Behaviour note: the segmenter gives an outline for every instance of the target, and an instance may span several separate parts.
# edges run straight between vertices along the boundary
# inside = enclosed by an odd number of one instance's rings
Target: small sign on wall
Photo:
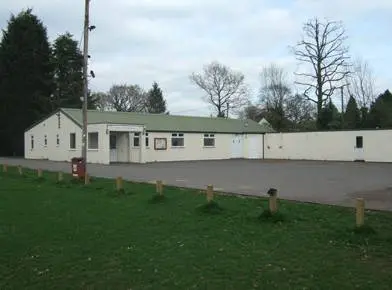
[[[166,150],[167,148],[167,138],[154,138],[154,149],[157,150]]]

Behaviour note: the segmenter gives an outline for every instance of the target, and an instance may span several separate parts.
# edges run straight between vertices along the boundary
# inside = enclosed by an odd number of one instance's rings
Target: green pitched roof
[[[191,116],[184,116],[160,114],[155,114],[127,112],[88,110],[87,116],[88,124],[106,123],[117,124],[124,124],[145,125],[147,131],[188,132],[200,132],[223,133],[261,133],[272,132],[273,130],[268,126],[261,125],[252,120],[245,120],[220,118]],[[81,126],[83,121],[81,109],[74,109],[62,108],[61,111]]]

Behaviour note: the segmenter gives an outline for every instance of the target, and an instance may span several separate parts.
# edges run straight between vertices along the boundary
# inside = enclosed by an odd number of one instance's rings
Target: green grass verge
[[[164,198],[156,197],[155,185],[124,182],[124,193],[118,195],[115,190],[115,180],[95,178],[88,186],[70,181],[70,176],[65,174],[63,183],[56,183],[56,174],[44,172],[44,179],[38,181],[34,172],[25,169],[24,177],[18,176],[17,169],[10,166],[8,174],[0,173],[0,289],[226,289],[389,289],[392,284],[392,213],[370,211],[366,213],[366,227],[354,230],[355,220],[354,209],[347,208],[279,201],[279,216],[270,215],[263,209],[268,207],[267,200],[216,195],[214,203],[206,204],[206,197],[198,191],[164,187]]]

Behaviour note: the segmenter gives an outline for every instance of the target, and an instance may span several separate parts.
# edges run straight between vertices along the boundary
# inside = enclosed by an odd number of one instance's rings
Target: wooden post
[[[208,185],[207,188],[207,201],[208,203],[212,202],[213,198],[213,185]]]
[[[357,198],[356,201],[356,226],[359,227],[364,225],[364,217],[365,207],[365,203],[363,198]]]
[[[85,185],[91,184],[90,183],[90,177],[87,172],[86,174],[85,172],[85,179],[84,177],[85,181]]]
[[[21,166],[19,164],[18,169],[19,175],[23,175],[23,170]]]
[[[62,182],[63,180],[63,172],[58,172],[58,182]]]
[[[271,213],[276,213],[277,211],[277,190],[272,188],[268,191],[269,197],[269,209]]]
[[[116,187],[117,191],[119,191],[123,190],[123,181],[122,177],[117,177],[116,182]]]
[[[156,192],[160,195],[164,194],[163,193],[163,185],[162,180],[157,180],[156,183]]]
[[[5,174],[8,170],[8,168],[7,164],[3,164],[3,171]]]
[[[37,169],[37,174],[38,178],[42,178],[43,173],[42,175],[42,169]]]

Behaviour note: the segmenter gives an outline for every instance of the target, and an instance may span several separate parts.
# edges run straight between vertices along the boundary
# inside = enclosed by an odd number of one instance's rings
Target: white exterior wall
[[[46,159],[54,161],[65,161],[69,162],[73,157],[81,157],[82,153],[82,129],[64,114],[60,112],[60,129],[58,126],[58,118],[56,113],[52,115],[29,130],[25,132],[25,159]],[[99,144],[98,143],[99,149],[87,149],[87,159],[89,163],[98,163],[109,164],[109,141],[106,133],[106,125],[100,124],[94,125],[88,125],[88,132],[98,132]],[[76,148],[71,150],[70,146],[70,133],[76,133]],[[34,136],[34,149],[31,148],[31,136]],[[46,134],[47,140],[47,144],[45,147],[44,140]],[[59,137],[59,145],[57,145],[57,134]]]
[[[321,132],[282,133],[269,133],[265,135],[265,159],[284,159],[309,160],[353,161],[359,159],[371,162],[392,162],[392,147],[390,143],[392,139],[392,130],[363,130],[359,131],[343,131]],[[356,136],[363,136],[363,148],[359,154],[356,148]]]
[[[47,159],[55,161],[70,161],[71,158],[81,156],[81,135],[82,131],[80,127],[62,113],[60,113],[60,128],[58,128],[58,118],[55,113],[29,130],[25,132],[24,136],[25,148],[25,159]],[[70,149],[70,133],[76,133],[76,149]],[[31,135],[34,139],[34,148],[31,148]],[[47,135],[47,146],[44,145],[44,136]],[[59,145],[57,145],[57,135],[59,135]]]
[[[87,159],[88,163],[92,163],[109,164],[109,160],[110,156],[109,151],[109,136],[106,132],[107,127],[106,124],[89,124],[87,127],[87,131],[90,132],[98,132],[98,149],[89,149],[87,146]],[[79,144],[80,148],[81,146],[81,138],[77,140]],[[81,151],[79,151],[79,156],[81,156]]]
[[[171,147],[171,141],[172,133],[160,132],[148,132],[149,136],[149,147],[145,148],[145,161],[148,162],[171,161],[198,160],[227,159],[231,158],[231,146],[234,134],[215,134],[215,147],[204,147],[204,133],[184,133],[184,147]],[[154,150],[154,138],[167,138],[167,150]],[[145,142],[144,136],[142,141]]]

